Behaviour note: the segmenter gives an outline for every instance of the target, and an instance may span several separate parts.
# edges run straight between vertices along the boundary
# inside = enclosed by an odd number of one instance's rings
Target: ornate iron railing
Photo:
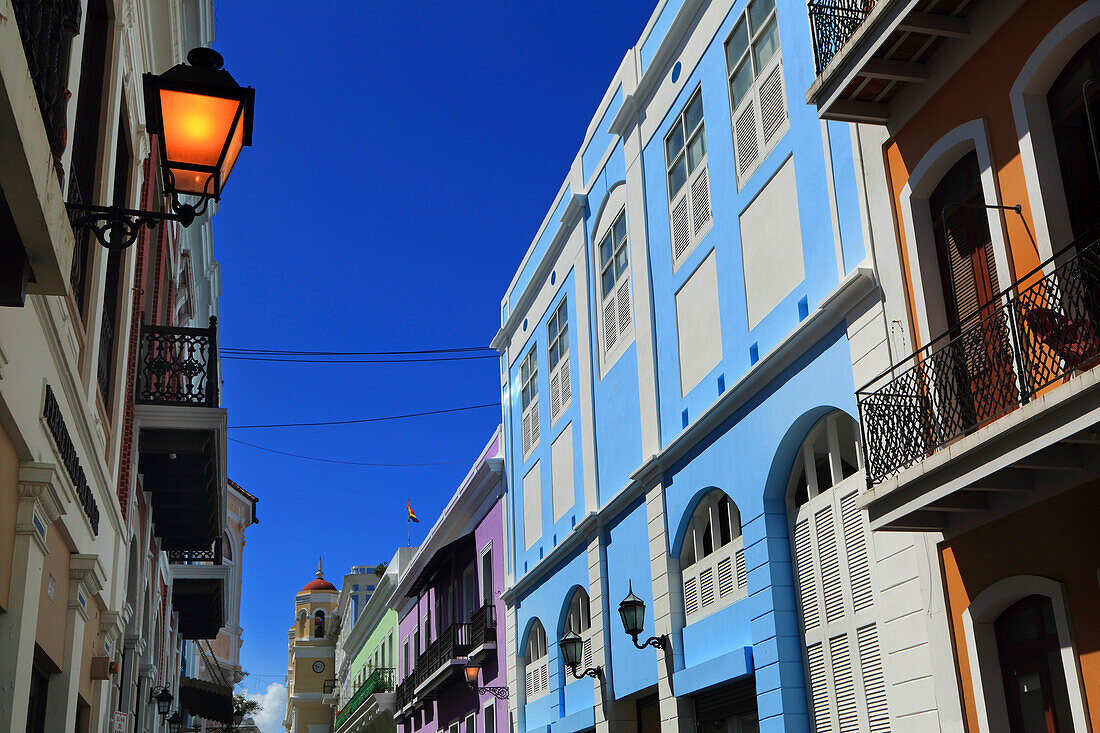
[[[876,4],[876,0],[808,0],[808,12],[811,24],[816,72],[819,76],[859,27]]]
[[[472,615],[470,623],[469,642],[470,648],[474,649],[488,642],[496,642],[496,628],[495,607],[491,604],[485,604]]]
[[[105,406],[111,398],[110,389],[113,378],[114,362],[114,343],[115,315],[114,310],[117,305],[106,301],[102,310],[99,346],[99,356],[97,362],[97,380]]]
[[[175,564],[204,564],[221,565],[223,560],[222,538],[218,537],[209,549],[169,550],[168,555],[169,562]]]
[[[440,669],[450,664],[451,660],[466,655],[470,648],[470,623],[455,623],[443,631],[427,648],[418,658],[416,665],[417,685],[421,684],[427,680]]]
[[[395,686],[395,709],[399,711],[403,709],[410,704],[414,697],[413,692],[415,685],[416,673],[415,668],[408,671],[407,677]]]
[[[389,692],[393,690],[394,668],[378,668],[373,671],[337,713],[335,717],[335,728],[338,729],[363,703],[370,695],[382,692]]]
[[[85,270],[87,265],[86,261],[88,248],[91,242],[92,230],[87,227],[73,227],[75,244],[70,272],[70,282],[79,312],[83,315],[85,310],[86,274]],[[67,199],[67,203],[81,205],[85,203],[76,175],[70,175]],[[82,215],[76,211],[70,211],[69,216],[70,222]]]
[[[218,403],[217,320],[213,316],[207,329],[152,325],[143,326],[141,334],[140,355],[135,401],[141,404],[217,407]]]
[[[323,680],[322,694],[327,695],[332,694],[335,692],[337,685],[337,680],[333,678]]]
[[[64,177],[61,158],[67,142],[66,111],[71,94],[67,88],[71,42],[80,29],[81,7],[79,0],[13,0],[14,14],[50,147],[59,181]]]
[[[974,431],[1032,399],[1038,392],[1100,363],[1100,234],[1094,231],[1070,245],[997,296],[977,314],[871,381],[856,393],[866,458],[868,485],[874,485],[923,460],[948,443]]]

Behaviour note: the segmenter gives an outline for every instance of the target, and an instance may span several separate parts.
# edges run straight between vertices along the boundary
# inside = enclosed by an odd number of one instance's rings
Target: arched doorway
[[[1019,601],[1003,612],[994,623],[998,653],[1005,690],[1011,733],[1063,733],[1073,730],[1065,672],[1062,665],[1060,644],[1051,600],[1047,596],[1033,595]]]
[[[1100,223],[1100,177],[1093,138],[1100,120],[1100,35],[1091,38],[1069,62],[1052,85],[1047,95],[1047,99],[1073,236],[1078,237]],[[1092,128],[1088,119],[1090,110],[1092,114]]]

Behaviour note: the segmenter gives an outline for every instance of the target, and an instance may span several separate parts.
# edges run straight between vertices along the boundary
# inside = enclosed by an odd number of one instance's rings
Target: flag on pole
[[[419,519],[416,516],[411,506],[411,500],[407,505],[408,519],[409,521],[419,523]]]

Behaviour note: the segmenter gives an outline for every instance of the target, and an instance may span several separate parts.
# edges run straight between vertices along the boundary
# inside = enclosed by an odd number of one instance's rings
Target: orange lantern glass
[[[189,51],[187,64],[179,64],[161,75],[145,74],[143,78],[148,131],[158,137],[163,188],[168,196],[190,195],[218,201],[242,147],[251,145],[254,96],[254,89],[241,87],[224,68],[222,56],[212,49],[197,48]]]

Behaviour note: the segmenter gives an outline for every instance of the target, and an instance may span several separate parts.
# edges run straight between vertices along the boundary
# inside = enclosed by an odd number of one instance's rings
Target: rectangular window
[[[539,430],[537,348],[537,344],[531,348],[521,364],[521,411],[522,433],[522,448],[523,458],[526,459],[539,442]]]
[[[747,180],[781,137],[787,126],[787,115],[775,0],[753,0],[738,22],[725,44],[725,49],[738,181],[742,183]]]
[[[490,702],[486,704],[482,714],[483,726],[483,733],[496,733],[495,704]]]
[[[463,601],[464,615],[463,619],[466,623],[471,619],[473,614],[478,609],[475,569],[474,563],[471,563],[464,572],[463,577]]]
[[[403,643],[403,673],[406,677],[411,673],[412,669],[410,665],[410,648],[407,636]]]
[[[483,551],[481,557],[481,577],[482,599],[482,605],[488,605],[494,602],[493,568],[492,563],[492,547],[490,542]]]
[[[696,90],[666,136],[665,141],[666,173],[669,196],[669,206],[672,240],[672,258],[674,272],[711,228],[711,212],[707,163],[707,152],[701,90]]]
[[[569,343],[567,299],[563,298],[551,317],[547,327],[550,377],[550,385],[549,389],[551,416],[551,426],[571,404],[571,389],[569,365]]]
[[[475,714],[471,714],[466,717],[465,723],[465,733],[475,733]]]
[[[630,278],[627,231],[624,208],[617,216],[599,243],[598,251],[600,266],[600,289],[604,363],[608,366],[629,343],[632,320]]]

